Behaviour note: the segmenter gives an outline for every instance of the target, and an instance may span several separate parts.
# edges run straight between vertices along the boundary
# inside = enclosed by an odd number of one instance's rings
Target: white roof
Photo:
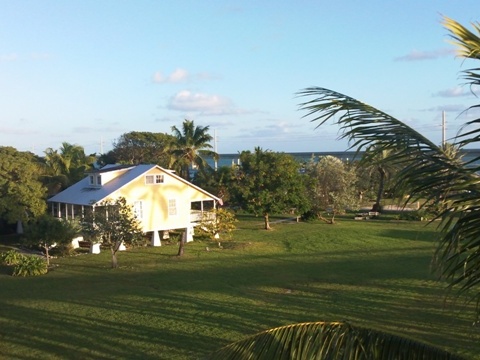
[[[180,177],[169,170],[164,169],[157,165],[147,164],[128,167],[120,167],[108,165],[95,172],[103,173],[111,171],[117,171],[122,173],[105,184],[100,187],[95,187],[90,184],[90,180],[88,176],[47,200],[50,202],[54,202],[79,205],[86,205],[88,206],[96,204],[106,199],[110,195],[153,168],[157,168],[168,173],[172,177],[191,186],[218,201],[222,204],[222,200]]]

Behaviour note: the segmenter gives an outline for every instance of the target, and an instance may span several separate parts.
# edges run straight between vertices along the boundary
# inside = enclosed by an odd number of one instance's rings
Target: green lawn
[[[214,243],[198,241],[187,244],[184,258],[176,257],[177,245],[167,245],[157,248],[148,247],[129,250],[119,255],[119,269],[110,270],[110,254],[106,250],[99,255],[83,255],[52,260],[56,268],[43,277],[15,278],[0,272],[0,358],[39,359],[200,359],[219,347],[265,329],[298,322],[347,320],[355,324],[402,335],[432,344],[473,359],[480,359],[480,328],[471,326],[474,319],[473,306],[462,301],[445,300],[444,284],[435,282],[429,268],[434,249],[435,231],[423,223],[385,221],[358,221],[339,219],[336,225],[317,223],[275,223],[272,231],[262,230],[262,218],[243,217],[232,241],[222,243],[223,250]]]

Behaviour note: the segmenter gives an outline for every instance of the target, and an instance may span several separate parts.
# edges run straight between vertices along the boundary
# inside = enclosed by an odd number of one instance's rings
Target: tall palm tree
[[[190,181],[190,169],[198,168],[201,172],[202,171],[209,166],[204,157],[208,156],[218,160],[218,154],[210,149],[212,149],[210,142],[214,139],[209,133],[208,135],[209,126],[195,126],[193,120],[186,120],[182,123],[182,128],[180,131],[175,125],[171,128],[177,141],[172,152],[175,157],[175,165],[180,171],[180,175]]]
[[[459,161],[458,156],[453,156],[450,149],[441,145],[437,145],[399,120],[367,104],[341,93],[319,87],[311,87],[300,91],[298,95],[312,98],[300,105],[300,109],[307,111],[305,116],[321,125],[331,119],[340,126],[342,137],[350,140],[351,146],[360,149],[369,149],[378,155],[382,151],[390,151],[384,161],[400,166],[394,181],[409,195],[408,201],[414,202],[424,198],[432,204],[442,199],[442,211],[438,217],[442,220],[440,225],[441,236],[435,256],[436,264],[442,277],[448,280],[449,287],[461,292],[468,292],[479,304],[480,298],[480,215],[480,156],[468,162]],[[449,30],[452,41],[458,48],[459,55],[466,58],[480,60],[480,23],[472,24],[476,33],[470,31],[452,19],[445,17],[442,24]],[[459,149],[480,142],[480,118],[466,122],[463,133],[458,136],[454,146]],[[480,86],[480,68],[464,70],[464,78],[471,87]],[[480,108],[480,103],[469,108]]]

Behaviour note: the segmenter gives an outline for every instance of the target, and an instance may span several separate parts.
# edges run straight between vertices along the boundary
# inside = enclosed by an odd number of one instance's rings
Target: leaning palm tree
[[[340,126],[341,137],[349,140],[351,145],[359,150],[369,149],[374,152],[368,156],[374,156],[382,151],[389,151],[385,161],[400,166],[395,178],[396,183],[408,196],[408,201],[415,202],[421,199],[427,199],[426,203],[436,203],[441,200],[442,210],[439,215],[441,234],[435,256],[435,263],[441,277],[447,279],[449,288],[468,293],[479,303],[480,299],[480,195],[480,156],[465,163],[453,155],[450,148],[437,145],[410,127],[393,117],[367,104],[341,93],[319,87],[311,87],[300,91],[298,95],[311,98],[300,105],[300,109],[307,112],[305,116],[321,125],[331,119]],[[445,17],[442,24],[449,30],[452,41],[458,48],[460,56],[480,60],[480,23],[473,24],[476,34],[470,31],[452,19]],[[468,145],[478,144],[480,140],[480,118],[466,122],[463,133],[459,134],[453,146],[461,150]],[[471,87],[480,86],[480,68],[463,71],[464,78]],[[469,108],[479,108],[480,104]],[[480,315],[479,307],[476,313]]]
[[[218,154],[210,149],[212,149],[210,142],[214,139],[209,133],[208,135],[209,126],[195,126],[193,120],[185,120],[182,125],[182,130],[180,131],[175,125],[171,128],[177,141],[172,152],[176,160],[174,165],[180,170],[180,175],[190,181],[190,169],[198,168],[201,172],[202,171],[209,166],[204,157],[208,156],[218,160]]]
[[[290,325],[276,328],[265,331],[226,346],[211,354],[206,359],[213,360],[244,360],[251,359],[259,360],[316,359],[320,360],[327,359],[347,359],[351,360],[382,359],[410,360],[414,359],[454,360],[462,358],[435,347],[406,338],[374,330],[356,326],[343,322],[314,322]]]

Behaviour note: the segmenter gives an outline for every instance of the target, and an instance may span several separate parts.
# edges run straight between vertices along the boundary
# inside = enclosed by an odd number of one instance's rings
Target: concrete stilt
[[[153,245],[151,246],[161,246],[161,242],[160,238],[159,233],[158,231],[153,231],[151,244]]]

